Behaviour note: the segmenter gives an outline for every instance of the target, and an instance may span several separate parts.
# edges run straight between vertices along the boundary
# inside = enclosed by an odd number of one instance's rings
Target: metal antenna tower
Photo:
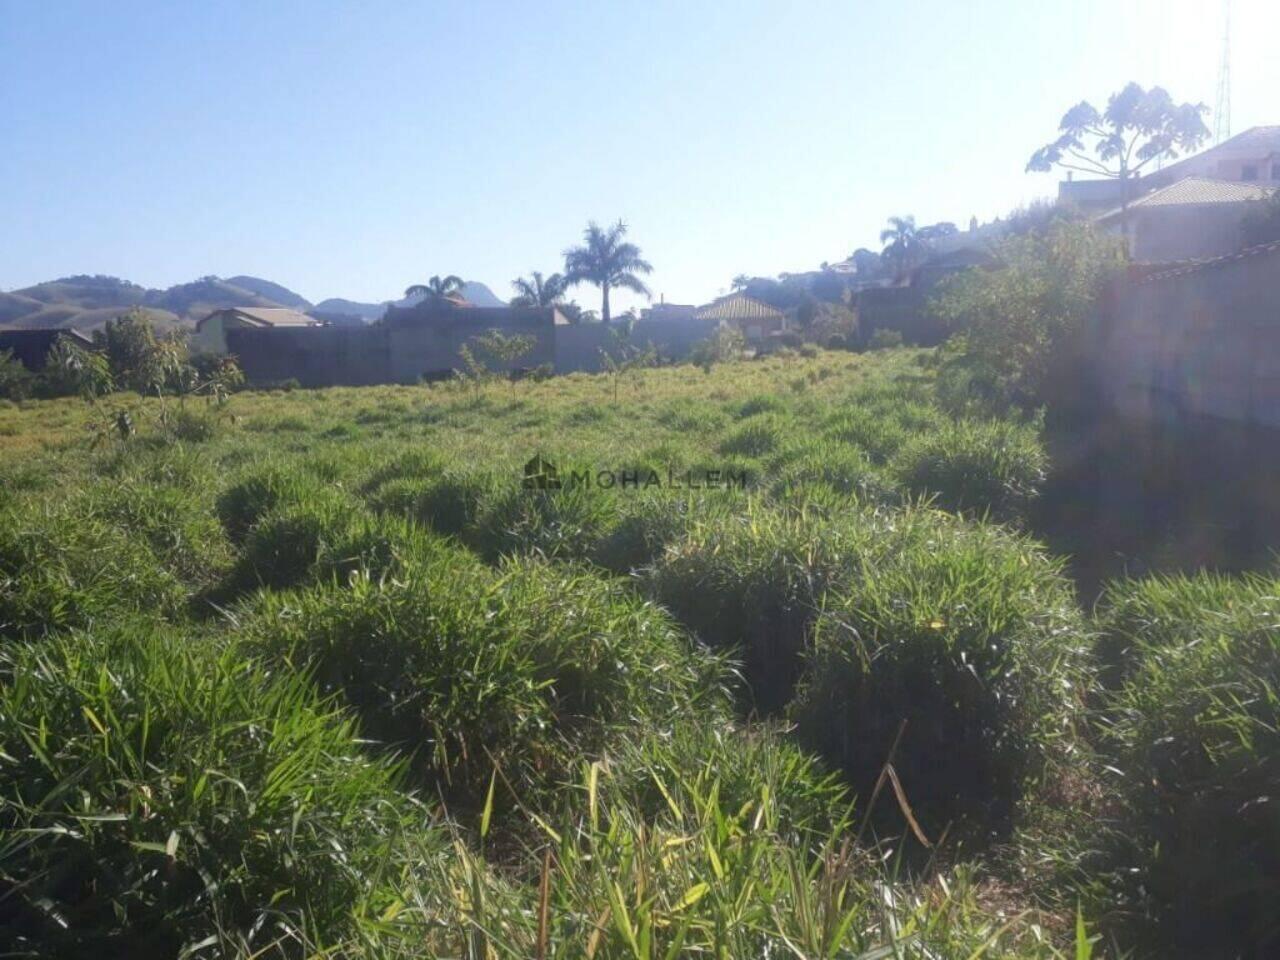
[[[1220,143],[1231,136],[1231,86],[1230,63],[1231,33],[1231,0],[1223,0],[1224,16],[1224,29],[1222,53],[1217,92],[1217,98],[1214,116],[1214,133],[1215,143]]]

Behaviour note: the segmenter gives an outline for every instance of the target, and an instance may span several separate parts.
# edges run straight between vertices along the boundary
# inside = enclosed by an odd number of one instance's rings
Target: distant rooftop
[[[270,326],[305,326],[314,325],[318,322],[308,315],[292,309],[281,308],[235,307],[233,311]]]
[[[733,293],[698,309],[695,315],[698,319],[729,320],[733,321],[777,319],[785,316],[782,312],[759,300],[741,293]]]
[[[1274,190],[1259,183],[1217,180],[1200,177],[1188,177],[1140,197],[1129,204],[1130,210],[1149,208],[1179,206],[1197,206],[1244,203],[1268,199]],[[1121,215],[1122,209],[1114,209],[1098,218],[1103,222]]]

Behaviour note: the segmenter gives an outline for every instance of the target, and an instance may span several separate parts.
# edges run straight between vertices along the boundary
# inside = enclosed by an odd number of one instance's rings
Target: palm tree
[[[731,280],[731,289],[736,291],[745,289],[751,284],[751,278],[744,274],[738,274]]]
[[[585,281],[600,287],[602,294],[602,322],[608,324],[611,318],[609,294],[611,289],[620,287],[651,298],[651,293],[638,274],[649,275],[653,269],[650,263],[642,258],[640,249],[634,244],[624,240],[627,230],[625,223],[620,220],[606,230],[591,220],[584,232],[584,245],[565,250],[565,280],[568,285],[576,285]]]
[[[430,278],[427,284],[414,284],[405,289],[405,297],[411,297],[420,296],[437,303],[444,300],[452,295],[459,295],[464,283],[462,279],[455,275],[449,275],[443,278],[436,275]]]
[[[889,227],[881,231],[880,242],[885,245],[882,255],[886,261],[893,265],[896,273],[900,276],[906,273],[920,257],[923,240],[919,237],[914,216],[888,218]]]
[[[559,303],[563,297],[567,284],[563,275],[559,273],[554,273],[545,278],[541,272],[533,270],[528,278],[520,277],[511,282],[518,295],[511,300],[511,306],[546,307]]]

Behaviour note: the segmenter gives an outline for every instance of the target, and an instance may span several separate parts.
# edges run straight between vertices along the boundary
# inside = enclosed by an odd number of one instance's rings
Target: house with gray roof
[[[1252,204],[1266,200],[1274,191],[1267,183],[1187,177],[1143,195],[1129,204],[1127,214],[1119,207],[1096,217],[1096,222],[1106,231],[1119,235],[1127,234],[1131,257],[1137,263],[1148,263],[1208,259],[1233,255],[1244,246],[1243,224]]]

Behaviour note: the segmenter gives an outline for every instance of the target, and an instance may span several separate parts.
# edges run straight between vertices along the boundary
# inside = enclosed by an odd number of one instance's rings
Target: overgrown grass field
[[[864,354],[838,352],[526,382],[235,393],[225,404],[129,396],[0,404],[0,950],[14,956],[359,957],[1090,957],[1192,944],[1201,956],[1267,956],[1280,946],[1280,826],[1273,797],[1280,775],[1276,580],[1203,577],[1113,584],[1096,611],[1081,607],[1062,564],[1027,532],[1026,515],[1049,471],[1037,421],[963,416],[942,402],[932,352],[896,349]],[[536,454],[558,467],[561,487],[528,488],[522,468]]]

